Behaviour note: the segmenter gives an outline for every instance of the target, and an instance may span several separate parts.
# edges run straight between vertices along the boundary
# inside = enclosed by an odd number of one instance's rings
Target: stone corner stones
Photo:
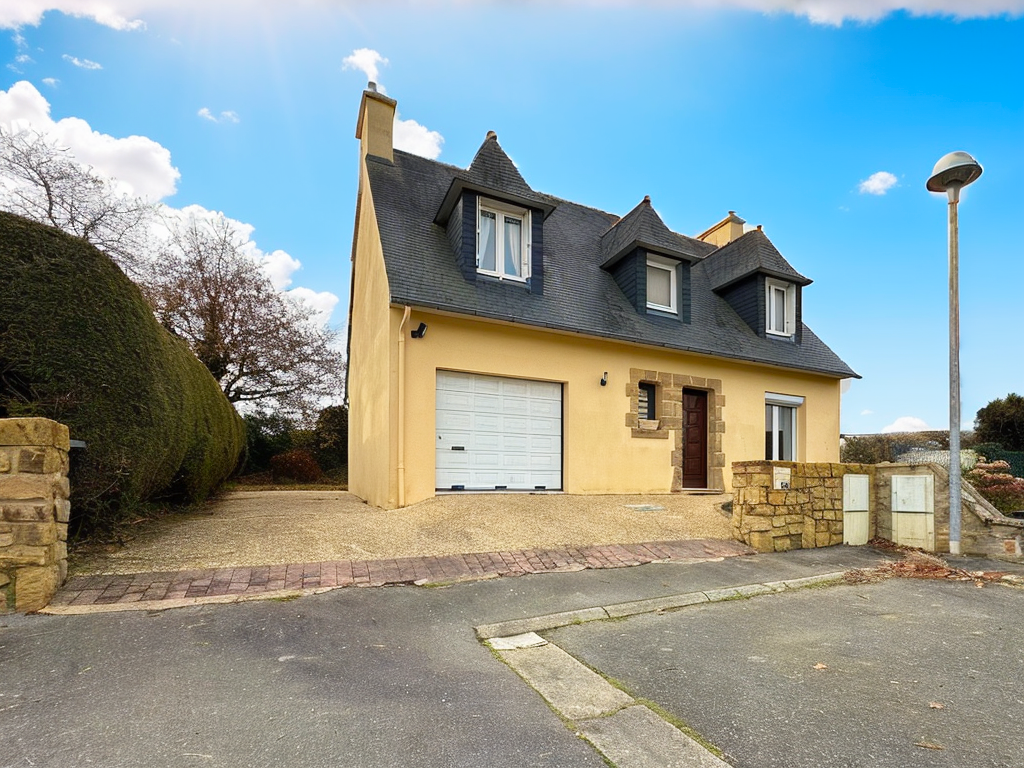
[[[69,432],[66,426],[44,418],[0,419],[0,612],[32,612],[46,606],[67,575],[67,526],[70,515],[68,472]]]

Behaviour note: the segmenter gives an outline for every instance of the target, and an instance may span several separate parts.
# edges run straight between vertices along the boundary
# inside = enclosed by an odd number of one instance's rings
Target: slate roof
[[[741,279],[757,272],[761,272],[800,285],[811,284],[811,280],[798,273],[784,258],[761,230],[757,229],[749,232],[719,248],[706,258],[704,265],[713,290],[720,290]]]
[[[714,246],[666,230],[650,229],[652,220],[640,211],[635,230],[696,257],[691,269],[691,324],[673,318],[637,313],[603,265],[608,251],[601,239],[618,223],[631,224],[611,214],[532,191],[516,170],[515,174],[527,189],[518,188],[518,197],[528,192],[552,210],[543,223],[544,294],[532,294],[523,284],[485,279],[469,282],[461,273],[444,228],[434,220],[451,186],[467,181],[493,186],[510,178],[514,165],[495,157],[493,150],[503,153],[495,140],[487,139],[469,171],[395,150],[393,163],[374,156],[365,157],[393,304],[404,304],[445,311],[726,358],[751,361],[843,377],[859,377],[804,325],[799,346],[791,340],[759,337],[712,288]],[[626,242],[630,234],[615,234],[616,242]]]

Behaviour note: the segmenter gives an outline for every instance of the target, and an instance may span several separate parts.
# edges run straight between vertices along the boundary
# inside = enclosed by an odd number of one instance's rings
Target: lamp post
[[[950,455],[949,478],[949,544],[950,554],[958,556],[961,552],[961,513],[962,491],[960,456],[960,418],[959,333],[959,281],[958,206],[960,190],[981,176],[983,169],[969,153],[958,151],[945,155],[937,162],[927,183],[927,190],[934,192],[946,192],[948,197],[949,224],[948,230],[949,272],[949,353],[950,436],[949,441]]]

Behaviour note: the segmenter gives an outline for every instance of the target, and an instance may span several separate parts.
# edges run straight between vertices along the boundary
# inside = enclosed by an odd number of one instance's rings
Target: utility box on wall
[[[843,543],[850,545],[861,545],[866,544],[870,537],[870,476],[866,474],[845,474],[843,478]]]
[[[935,551],[934,478],[930,473],[923,475],[893,475],[892,480],[892,540],[898,544]]]

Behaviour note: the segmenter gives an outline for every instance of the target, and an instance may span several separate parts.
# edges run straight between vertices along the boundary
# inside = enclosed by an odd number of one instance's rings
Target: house
[[[772,459],[817,462],[838,462],[841,381],[857,375],[802,322],[802,290],[812,282],[791,267],[759,227],[748,232],[734,212],[695,238],[669,231],[647,198],[621,217],[533,190],[490,132],[466,170],[394,149],[392,135],[396,103],[371,86],[363,94],[356,132],[362,146],[354,237],[349,332],[350,490],[384,509],[401,507],[446,491],[562,491],[575,494],[669,493],[674,491],[730,489],[731,461]]]

